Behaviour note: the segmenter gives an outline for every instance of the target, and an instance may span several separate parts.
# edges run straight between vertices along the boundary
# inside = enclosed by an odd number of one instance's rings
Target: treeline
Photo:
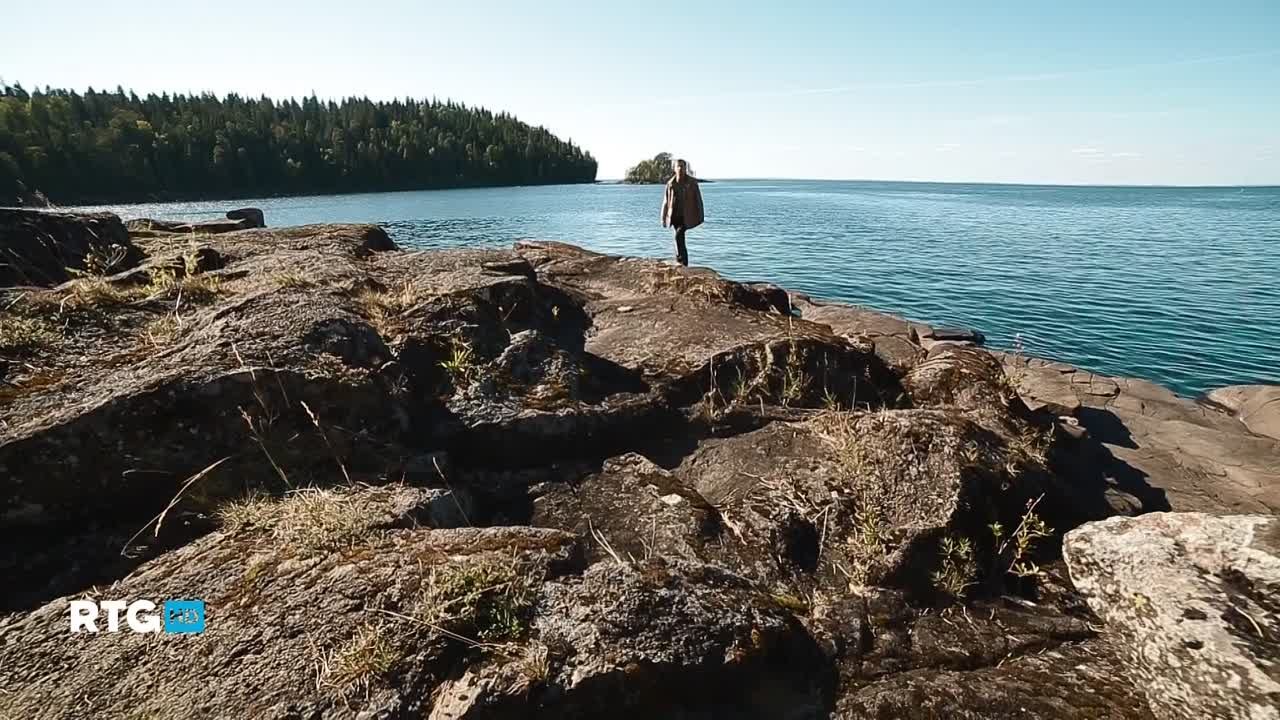
[[[327,102],[313,97],[278,101],[230,96],[149,94],[143,98],[119,88],[113,92],[47,90],[27,92],[20,85],[0,86],[0,206],[38,190],[56,203],[188,197],[396,190],[503,185],[593,182],[598,162],[587,152],[539,127],[532,127],[511,116],[449,101],[403,100],[376,102],[361,97]]]

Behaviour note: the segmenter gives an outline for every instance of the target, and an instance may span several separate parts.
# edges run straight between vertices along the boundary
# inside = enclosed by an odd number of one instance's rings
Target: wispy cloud
[[[709,100],[790,97],[849,93],[868,90],[965,87],[1018,82],[1046,81],[1148,70],[1230,62],[1280,55],[1280,49],[1252,52],[1198,57],[1114,66],[1072,69],[1040,73],[999,75],[956,79],[861,83],[815,88],[797,88],[758,92],[750,91],[680,97],[665,97],[645,104],[672,105]]]
[[[1070,150],[1074,154],[1087,156],[1096,155],[1103,153],[1100,149],[1092,147],[1081,147]]]
[[[1125,151],[1126,152],[1114,152],[1110,154],[1110,157],[1115,158],[1134,158],[1141,157],[1141,153]]]

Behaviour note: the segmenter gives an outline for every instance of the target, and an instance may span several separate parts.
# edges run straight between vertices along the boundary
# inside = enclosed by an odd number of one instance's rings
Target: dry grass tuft
[[[269,277],[275,284],[284,289],[307,289],[315,287],[319,284],[300,272],[292,271],[279,271]]]
[[[414,612],[415,619],[428,626],[448,634],[474,638],[482,642],[508,642],[518,640],[526,634],[530,616],[535,599],[534,579],[514,558],[488,553],[433,569],[428,577]]]
[[[124,283],[114,283],[102,278],[81,278],[70,283],[70,293],[62,298],[60,307],[75,309],[104,308],[123,306],[144,298],[148,295],[147,286],[141,286]]]
[[[730,302],[733,298],[733,285],[727,281],[701,275],[692,275],[683,270],[669,267],[644,269],[641,282],[652,291],[671,290],[683,295],[692,297],[705,298],[707,302]]]
[[[379,678],[388,674],[402,657],[402,653],[390,636],[386,625],[367,623],[358,628],[355,634],[346,642],[321,655],[316,662],[317,689],[335,691],[340,697],[349,697],[362,694],[367,697],[372,684]]]
[[[219,509],[218,516],[224,529],[230,532],[250,530],[266,532],[285,545],[310,552],[339,550],[355,546],[374,534],[379,517],[346,493],[314,488],[308,488],[292,492],[279,499],[264,496],[252,497],[230,503]]]
[[[156,317],[143,328],[143,333],[152,345],[158,348],[170,345],[181,337],[185,329],[184,322],[175,312]]]
[[[359,313],[369,320],[372,326],[381,333],[385,335],[396,327],[400,316],[420,303],[421,295],[410,279],[406,281],[397,288],[364,288],[358,291],[354,297]]]
[[[551,665],[550,650],[546,645],[540,642],[533,642],[524,647],[522,654],[515,661],[516,668],[527,682],[527,686],[534,687],[545,683],[550,675]]]
[[[150,283],[142,288],[142,292],[149,298],[170,298],[183,302],[203,304],[216,299],[223,291],[221,278],[216,276],[189,273],[180,278],[171,268],[152,268],[149,274]]]

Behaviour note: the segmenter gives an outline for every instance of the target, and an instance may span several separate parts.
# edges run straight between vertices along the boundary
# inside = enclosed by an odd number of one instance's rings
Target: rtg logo
[[[98,624],[101,615],[105,613],[105,632],[114,633],[120,630],[120,616],[123,611],[128,628],[135,633],[157,633],[161,632],[183,634],[202,633],[205,628],[205,609],[203,600],[166,600],[163,604],[163,611],[158,614],[156,604],[148,600],[138,600],[128,604],[122,600],[112,600],[99,602],[91,600],[72,600],[69,605],[71,633],[87,632],[96,633],[100,631]]]

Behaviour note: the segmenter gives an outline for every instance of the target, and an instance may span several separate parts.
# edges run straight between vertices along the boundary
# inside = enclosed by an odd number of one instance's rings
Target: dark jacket
[[[703,223],[704,217],[704,209],[698,181],[691,176],[687,175],[682,183],[678,183],[674,176],[667,182],[661,214],[663,226],[681,225],[686,228],[693,228]],[[683,223],[679,222],[680,218],[673,218],[673,212],[676,208],[675,192],[681,192],[681,202],[678,203],[683,217]]]

